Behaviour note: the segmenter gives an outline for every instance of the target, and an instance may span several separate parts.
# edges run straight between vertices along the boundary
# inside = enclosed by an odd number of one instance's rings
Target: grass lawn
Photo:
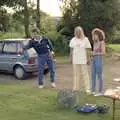
[[[10,84],[1,84],[0,87],[0,120],[112,120],[112,111],[105,115],[91,114],[79,114],[71,110],[61,109],[58,108],[55,102],[56,93],[58,93],[54,90],[45,89],[41,90],[40,89],[33,87],[33,86],[30,81],[26,81],[22,82],[18,81],[16,83]],[[91,96],[87,96],[83,94],[81,94],[81,97],[80,104],[88,103],[101,104],[99,103],[106,104],[112,106],[112,101],[108,99],[100,97],[96,98]],[[120,114],[119,116],[120,110],[120,104],[118,101],[117,105],[117,109],[118,108],[116,112],[116,120],[120,120]]]
[[[120,44],[111,44],[108,46],[116,52],[120,52]]]

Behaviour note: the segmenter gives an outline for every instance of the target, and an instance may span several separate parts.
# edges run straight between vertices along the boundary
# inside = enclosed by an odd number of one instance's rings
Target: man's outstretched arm
[[[30,40],[27,45],[24,46],[24,50],[25,48],[26,50],[32,48],[32,40]]]

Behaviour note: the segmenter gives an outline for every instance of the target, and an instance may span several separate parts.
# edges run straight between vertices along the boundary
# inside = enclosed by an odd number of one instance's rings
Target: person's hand
[[[88,60],[87,63],[87,65],[90,65],[90,60]]]
[[[97,54],[94,52],[92,52],[92,56],[95,56]]]
[[[52,51],[49,52],[49,57],[53,59],[55,58],[55,53]]]

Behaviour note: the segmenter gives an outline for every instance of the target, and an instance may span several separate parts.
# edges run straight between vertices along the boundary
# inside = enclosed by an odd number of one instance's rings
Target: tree
[[[5,32],[7,32],[9,28],[10,23],[9,22],[9,15],[5,9],[1,7],[0,10],[0,31]]]
[[[76,6],[77,6],[78,2],[76,0],[72,1],[74,0],[63,0],[63,4],[64,3],[61,8],[63,13],[63,17],[62,20],[58,25],[57,29],[62,35],[67,37],[67,39],[69,39],[73,36],[73,32],[74,28],[78,23],[78,17],[76,20],[76,17],[75,17],[78,12],[78,10]]]
[[[120,4],[120,0],[73,0],[69,0],[70,3],[69,4],[67,8],[66,5],[65,4],[63,18],[61,23],[58,28],[62,35],[64,35],[68,37],[72,37],[73,33],[74,26],[75,27],[79,25],[83,27],[88,37],[90,37],[91,33],[91,31],[94,27],[98,27],[104,30],[109,35],[111,35],[111,31],[112,32],[114,27],[117,26],[119,26],[120,12],[120,7],[119,9]],[[67,0],[63,1],[64,2]]]
[[[24,10],[23,12],[24,14],[24,24],[26,37],[30,37],[29,26],[29,15],[28,4],[27,0],[0,0],[0,7],[5,5],[9,7],[13,7],[15,9],[16,8],[20,8]]]
[[[29,12],[27,4],[27,0],[25,0],[23,1],[24,13],[23,11],[24,15],[24,21],[25,33],[27,38],[30,37],[29,26]]]
[[[114,27],[119,25],[120,13],[119,15],[120,11],[119,5],[120,7],[120,1],[118,0],[100,0],[98,1],[94,0],[88,1],[90,0],[79,0],[79,5],[78,5],[80,9],[79,10],[80,23],[78,24],[82,23],[81,24],[85,29],[86,32],[89,37],[91,32],[91,31],[94,27],[98,27],[102,29],[108,34],[110,35],[113,31],[113,29]]]
[[[40,30],[40,0],[37,0],[37,14],[36,25],[39,30]]]

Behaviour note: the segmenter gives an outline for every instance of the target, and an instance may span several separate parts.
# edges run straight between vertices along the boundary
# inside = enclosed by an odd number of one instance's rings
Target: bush
[[[1,40],[2,39],[13,38],[21,38],[25,37],[24,33],[20,33],[14,32],[15,33],[10,32],[6,33],[1,32],[0,35]]]
[[[68,43],[69,43],[67,39],[63,36],[61,36],[58,32],[54,31],[50,31],[48,32],[47,32],[46,36],[51,40],[55,49],[56,54],[59,55],[68,55],[69,51],[69,48]]]
[[[57,99],[57,103],[59,107],[67,108],[71,108],[75,107],[78,103],[77,104],[78,100],[77,102],[77,96],[78,96],[80,95],[76,92],[71,91],[73,90],[62,90],[58,92]]]
[[[61,55],[68,55],[69,53],[69,41],[63,36],[58,36],[57,40],[54,42],[55,50],[55,52]]]
[[[51,31],[47,32],[46,36],[52,41],[55,42],[57,39],[59,35],[59,33],[54,30],[55,31]]]
[[[112,40],[112,44],[120,44],[120,39],[115,39],[117,40]]]

